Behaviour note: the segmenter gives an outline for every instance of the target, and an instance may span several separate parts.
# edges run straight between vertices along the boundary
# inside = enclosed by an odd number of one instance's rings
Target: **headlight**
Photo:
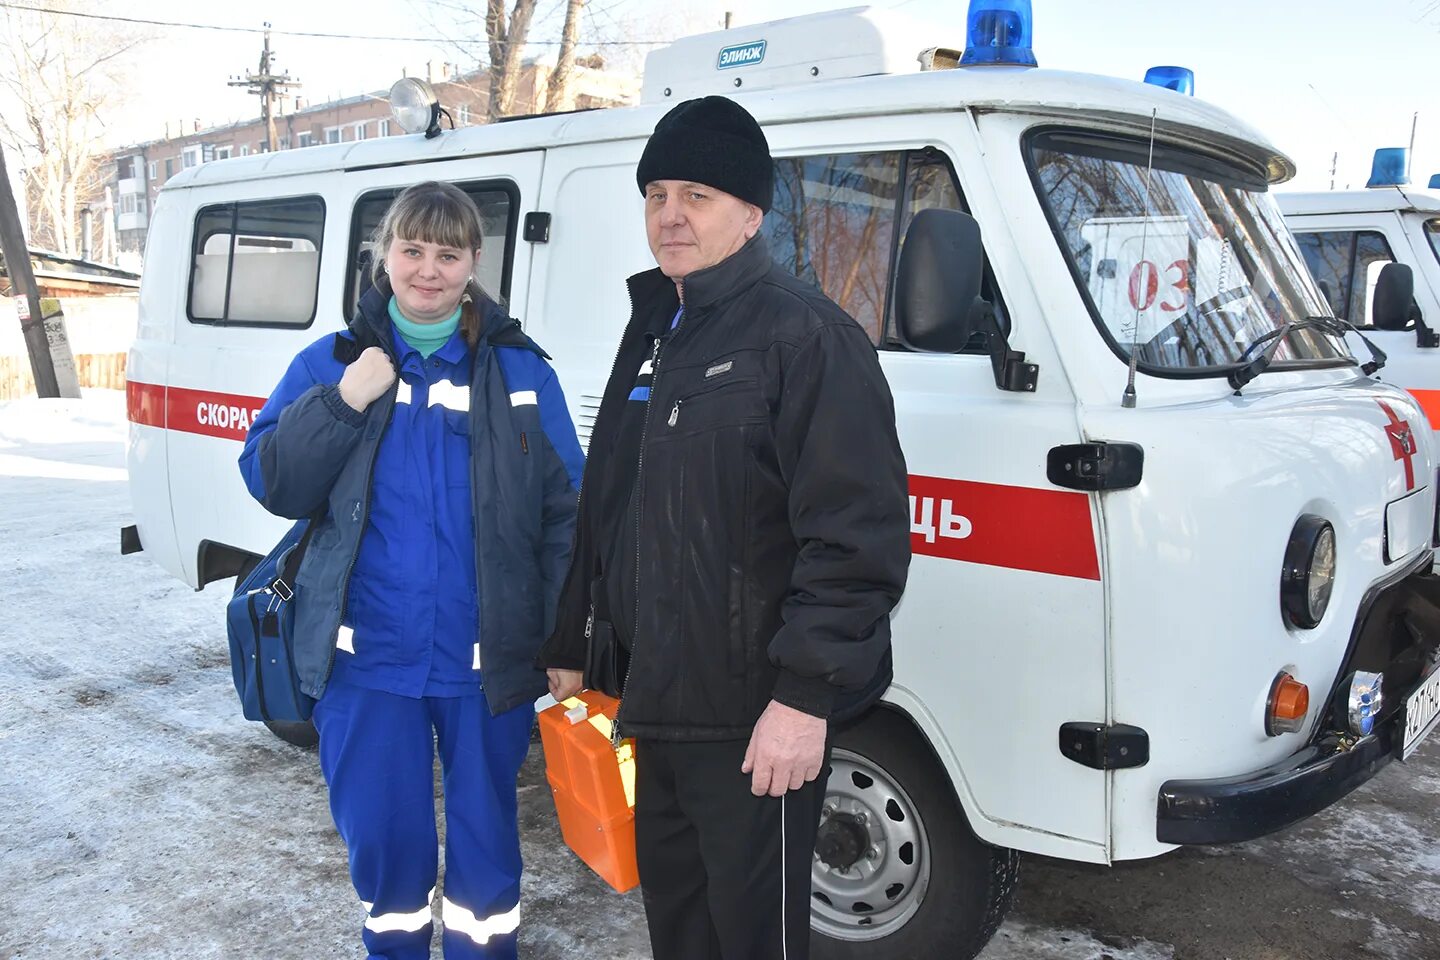
[[[1302,629],[1314,628],[1321,620],[1328,606],[1333,586],[1336,560],[1336,545],[1334,531],[1329,522],[1312,515],[1301,516],[1292,532],[1285,556],[1281,582],[1281,609],[1291,624]]]
[[[438,98],[429,84],[417,78],[403,78],[392,85],[389,96],[391,112],[400,127],[408,133],[426,133],[428,139],[439,132],[438,118],[439,114]]]

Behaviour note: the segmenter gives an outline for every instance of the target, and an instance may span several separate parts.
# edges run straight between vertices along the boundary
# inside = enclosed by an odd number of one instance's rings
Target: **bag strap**
[[[336,360],[346,365],[354,362],[364,350],[371,346],[384,346],[376,335],[365,323],[358,323],[349,329],[350,337],[346,336],[343,332],[335,334],[331,352]]]
[[[307,520],[306,527],[297,545],[286,557],[270,587],[282,601],[289,601],[292,597],[298,571],[311,542],[315,530],[326,514],[328,508],[322,504]]]

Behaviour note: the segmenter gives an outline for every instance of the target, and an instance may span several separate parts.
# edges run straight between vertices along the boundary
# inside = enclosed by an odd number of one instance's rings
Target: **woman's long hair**
[[[372,257],[371,278],[376,285],[385,273],[385,258],[394,238],[419,241],[478,252],[483,246],[483,218],[471,197],[453,184],[439,181],[426,181],[407,188],[395,199],[381,220],[370,243]],[[491,299],[472,273],[461,302],[460,328],[466,342],[473,348],[480,337],[482,303]]]

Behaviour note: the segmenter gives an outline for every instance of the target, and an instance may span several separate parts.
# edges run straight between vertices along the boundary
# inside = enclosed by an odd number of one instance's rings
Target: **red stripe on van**
[[[910,475],[911,546],[914,554],[1090,580],[1101,579],[1088,494],[1081,493]]]
[[[129,421],[138,424],[163,428],[165,424],[165,387],[131,380],[126,382],[127,417]]]
[[[1440,390],[1414,389],[1407,390],[1417,401],[1425,414],[1432,429],[1440,431]]]
[[[265,398],[148,384],[131,381],[127,385],[127,411],[131,422],[201,435],[239,441],[245,440],[249,426],[265,403]]]

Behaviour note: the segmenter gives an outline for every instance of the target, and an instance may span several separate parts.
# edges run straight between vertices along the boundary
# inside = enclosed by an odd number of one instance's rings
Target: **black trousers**
[[[750,791],[751,777],[740,772],[748,741],[685,743],[643,740],[636,745],[636,833],[638,865],[654,960],[808,960],[811,866],[828,768],[828,755],[819,778],[782,797],[755,797]]]

